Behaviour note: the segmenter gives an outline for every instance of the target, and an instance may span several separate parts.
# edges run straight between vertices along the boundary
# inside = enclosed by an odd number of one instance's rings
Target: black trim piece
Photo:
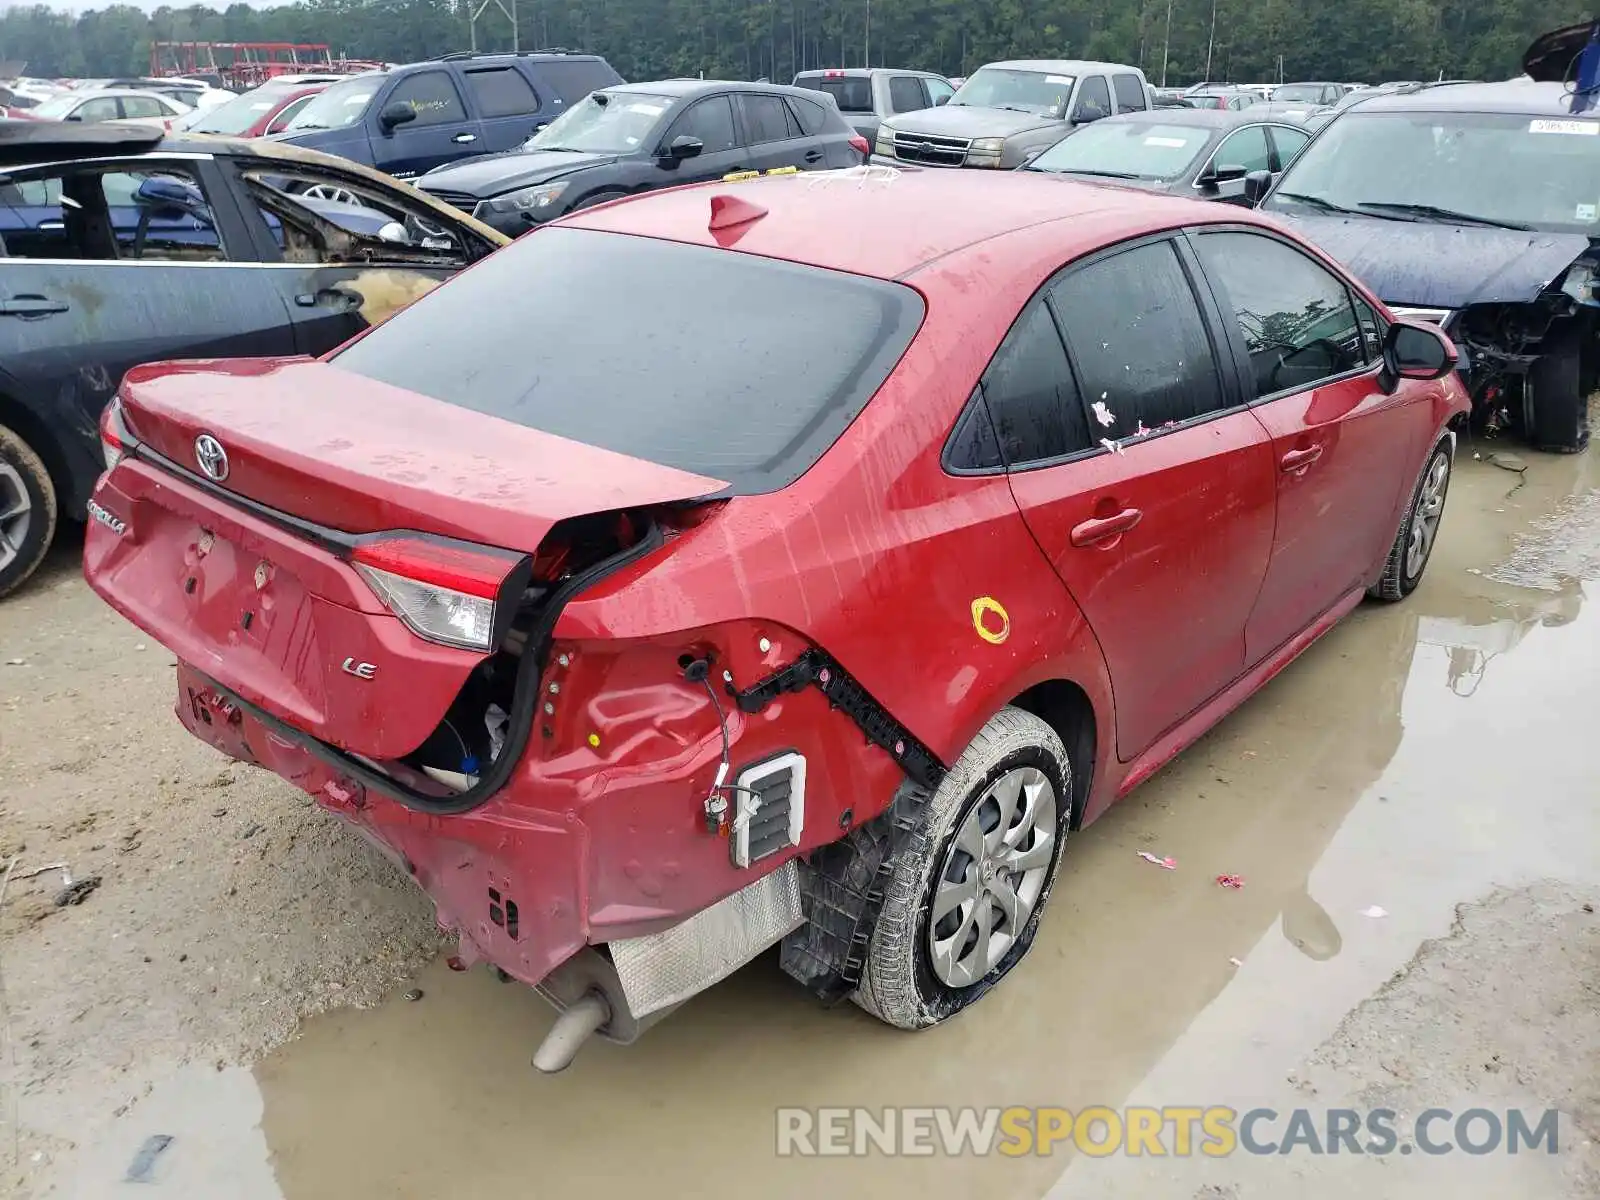
[[[302,747],[370,789],[388,796],[410,809],[436,815],[459,815],[481,806],[510,779],[532,735],[545,653],[556,622],[567,603],[581,590],[660,547],[666,540],[654,522],[642,541],[569,577],[551,595],[529,635],[520,664],[510,717],[510,733],[501,753],[473,787],[446,798],[415,791],[362,760],[274,717],[202,673],[209,687],[235,703],[280,736]]]
[[[857,989],[863,975],[871,938],[882,909],[898,853],[922,821],[922,815],[932,791],[908,780],[900,785],[886,810],[850,833],[798,860],[804,924],[783,939],[780,951],[780,968],[827,1004],[845,1000]]]
[[[359,540],[358,536],[295,517],[225,488],[197,473],[193,472],[149,447],[146,443],[141,442],[133,449],[136,456],[180,478],[185,482],[234,507],[240,508],[273,525],[334,552],[342,558],[347,558]]]
[[[937,789],[947,770],[934,753],[904,727],[831,657],[815,648],[804,651],[793,662],[740,692],[730,681],[726,687],[740,711],[749,714],[759,713],[781,694],[799,692],[812,685],[817,686],[832,707],[840,710],[862,730],[869,742],[887,751],[901,766],[908,778],[928,790]]]

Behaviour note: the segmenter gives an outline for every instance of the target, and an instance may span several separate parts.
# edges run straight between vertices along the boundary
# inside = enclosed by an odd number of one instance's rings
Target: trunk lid
[[[85,540],[85,574],[99,595],[221,688],[304,733],[361,758],[392,764],[446,731],[472,743],[484,730],[450,727],[464,690],[519,676],[517,660],[504,650],[511,613],[527,626],[540,618],[559,579],[583,566],[574,529],[613,521],[577,519],[692,500],[722,489],[721,482],[584,445],[358,377],[311,360],[167,364],[131,371],[122,390],[122,418],[140,448],[102,478],[94,502],[110,519],[91,521]],[[487,563],[494,614],[479,648],[423,636],[401,608],[385,601],[364,564],[374,551],[398,545],[442,563],[451,590],[471,592],[473,570]],[[220,479],[204,469],[195,442],[208,434],[224,448],[228,464]],[[380,558],[390,583],[428,577]],[[188,474],[176,475],[146,453],[153,451]],[[208,476],[230,495],[220,496],[200,484]],[[189,696],[179,702],[199,706],[216,698]],[[536,585],[525,589],[533,557]],[[405,537],[360,537],[409,530]],[[631,530],[642,522],[618,517]]]
[[[690,500],[720,491],[725,483],[567,439],[352,374],[316,360],[296,358],[154,365],[129,372],[121,393],[127,420],[137,439],[189,473],[204,476],[195,445],[203,434],[215,438],[226,455],[226,473],[217,486],[279,512],[352,535],[407,528],[532,553],[557,521],[590,514]]]

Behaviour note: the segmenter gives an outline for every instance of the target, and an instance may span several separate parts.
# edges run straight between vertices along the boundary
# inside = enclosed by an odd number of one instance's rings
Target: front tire
[[[919,823],[895,857],[880,916],[873,932],[855,1003],[887,1023],[906,1030],[930,1027],[971,1006],[1016,966],[1029,949],[1060,864],[1061,849],[1071,823],[1072,773],[1063,741],[1047,723],[1020,709],[1007,707],[993,717],[964,752],[925,807]]]
[[[50,546],[57,524],[57,500],[54,487],[44,463],[33,449],[17,434],[5,426],[0,426],[0,599],[15,590],[35,572]]]
[[[1413,494],[1380,578],[1367,592],[1371,598],[1386,602],[1396,602],[1410,595],[1420,581],[1430,560],[1442,519],[1452,468],[1451,443],[1446,439],[1437,444],[1429,458]]]

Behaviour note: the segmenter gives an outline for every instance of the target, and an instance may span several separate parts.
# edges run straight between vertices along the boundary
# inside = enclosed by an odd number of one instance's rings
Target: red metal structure
[[[150,76],[158,78],[181,76],[213,75],[234,88],[251,88],[283,74],[318,73],[344,74],[373,69],[380,65],[371,61],[334,58],[327,43],[249,42],[158,42],[151,43]]]

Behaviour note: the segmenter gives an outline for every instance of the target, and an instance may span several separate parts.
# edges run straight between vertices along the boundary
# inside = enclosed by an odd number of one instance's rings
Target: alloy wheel
[[[29,531],[32,517],[32,503],[29,492],[21,474],[7,462],[0,461],[0,571],[10,566],[20,554]]]
[[[1020,767],[1010,770],[991,783],[970,808],[946,850],[935,877],[928,928],[928,947],[934,974],[947,986],[958,988],[976,984],[998,965],[1020,936],[1039,901],[1051,868],[1057,835],[1057,795],[1049,779],[1035,767]]]
[[[1431,467],[1421,490],[1413,517],[1406,561],[1406,577],[1414,579],[1421,573],[1431,553],[1443,511],[1450,468],[1449,458],[1441,454],[1437,456]]]

